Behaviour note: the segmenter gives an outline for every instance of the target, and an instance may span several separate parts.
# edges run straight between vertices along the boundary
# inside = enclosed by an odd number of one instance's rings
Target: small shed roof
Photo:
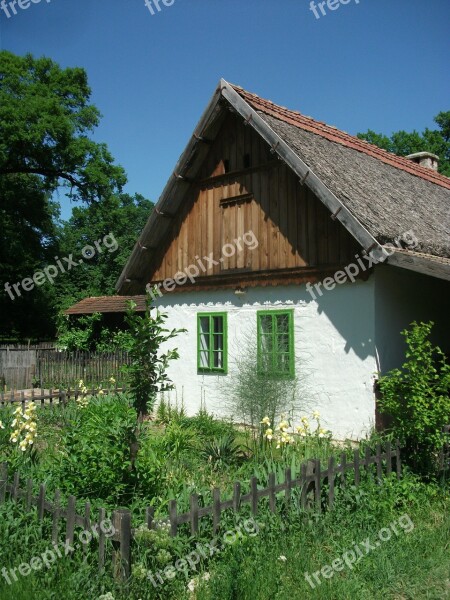
[[[136,296],[113,296],[93,297],[85,298],[72,306],[64,312],[68,315],[102,313],[124,313],[128,310],[128,301],[134,301],[136,305],[135,310],[138,312],[145,312],[145,295],[138,295]]]

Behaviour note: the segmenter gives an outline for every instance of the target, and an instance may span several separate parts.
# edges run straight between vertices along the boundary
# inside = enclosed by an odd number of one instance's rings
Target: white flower
[[[191,579],[191,580],[188,584],[188,589],[192,594],[195,591],[196,587],[196,583],[195,579]]]
[[[282,555],[280,556],[279,556],[278,560],[283,561],[281,562],[286,562],[287,560],[286,556]]]

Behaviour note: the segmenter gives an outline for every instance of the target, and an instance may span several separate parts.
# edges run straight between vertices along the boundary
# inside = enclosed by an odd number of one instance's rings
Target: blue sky
[[[307,0],[175,0],[171,7],[160,1],[162,11],[153,15],[141,0],[35,0],[27,9],[19,9],[8,18],[0,11],[0,47],[21,54],[47,55],[64,66],[82,66],[87,70],[93,93],[92,100],[104,115],[94,139],[106,142],[118,162],[126,169],[129,181],[125,191],[141,193],[152,200],[157,200],[177,160],[221,77],[273,101],[338,127],[353,134],[370,128],[387,134],[398,129],[421,130],[434,127],[433,118],[440,110],[449,110],[450,1],[442,0],[353,0],[331,12],[325,5],[326,15],[316,19]],[[70,215],[70,204],[62,197],[63,217]]]

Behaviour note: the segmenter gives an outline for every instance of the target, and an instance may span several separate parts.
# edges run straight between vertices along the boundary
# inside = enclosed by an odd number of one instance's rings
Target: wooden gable
[[[245,285],[265,278],[273,284],[278,276],[292,281],[311,280],[352,261],[360,246],[340,223],[332,219],[330,213],[307,186],[301,185],[297,176],[271,152],[269,146],[250,126],[246,126],[236,115],[230,112],[225,119],[220,131],[213,143],[183,206],[173,218],[170,234],[166,242],[151,262],[151,282],[156,283],[173,277],[206,256],[211,257],[217,262],[197,280],[197,285],[203,283],[222,285],[225,281]],[[258,247],[235,242],[251,231],[258,242]],[[233,244],[237,250],[230,256],[225,256],[222,249],[226,246],[228,255]]]

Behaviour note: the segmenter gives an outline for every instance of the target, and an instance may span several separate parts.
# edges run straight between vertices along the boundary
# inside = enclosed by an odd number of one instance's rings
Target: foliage
[[[416,131],[410,133],[403,131],[394,132],[390,137],[377,133],[370,129],[365,133],[361,133],[357,134],[360,139],[363,139],[381,148],[400,156],[406,156],[414,153],[427,151],[437,155],[440,159],[439,166],[439,172],[450,178],[450,111],[445,112],[441,112],[433,119],[440,129],[434,130],[427,129],[421,134]]]
[[[184,456],[186,456],[194,450],[196,446],[196,439],[194,431],[188,427],[183,427],[183,425],[176,421],[171,421],[166,428],[162,443],[162,448],[164,452],[164,455],[178,460]]]
[[[381,392],[380,409],[392,417],[392,432],[405,448],[405,458],[414,469],[423,474],[431,474],[436,468],[436,458],[443,442],[442,427],[450,423],[450,366],[446,361],[444,353],[429,340],[433,323],[418,323],[414,322],[409,330],[405,330],[401,333],[405,338],[407,347],[406,360],[401,369],[394,369],[380,379],[379,384]]]
[[[54,285],[59,308],[64,310],[77,301],[87,297],[114,295],[116,282],[153,208],[153,203],[139,194],[131,195],[123,193],[106,197],[100,202],[93,202],[85,206],[74,206],[70,220],[58,224],[57,234],[60,256],[68,256],[72,254],[76,257],[81,256],[82,249],[87,245],[93,245],[98,239],[99,245],[94,256],[80,265],[57,278]],[[111,233],[116,243],[106,248],[102,240]]]
[[[201,586],[196,595],[196,600],[235,600],[253,600],[307,598],[346,600],[350,598],[360,598],[366,600],[382,600],[386,598],[446,598],[450,563],[447,545],[450,525],[446,516],[449,506],[445,493],[431,495],[427,489],[409,480],[408,484],[414,491],[418,502],[403,501],[402,484],[394,481],[387,486],[363,486],[361,501],[357,511],[349,509],[348,503],[354,495],[354,490],[347,490],[345,497],[337,498],[333,512],[304,521],[296,516],[283,515],[271,519],[266,512],[258,517],[259,533],[246,545],[232,545],[208,567],[211,577],[207,585]],[[394,523],[399,534],[392,533],[390,541],[379,541],[378,546],[367,552],[362,544],[368,540],[375,546],[380,530],[388,527]],[[346,552],[351,566],[344,564],[341,573],[328,568],[327,578],[320,573],[322,568],[343,557]],[[317,572],[320,578],[313,591],[305,576]],[[361,551],[361,558],[353,566],[350,555],[357,544]],[[363,504],[369,496],[371,500],[370,506]],[[405,515],[402,521],[405,527],[398,526],[398,521]]]
[[[135,531],[132,578],[125,585],[113,580],[110,568],[98,576],[95,546],[89,549],[84,562],[82,552],[26,577],[9,587],[0,576],[0,599],[40,597],[49,600],[58,597],[76,600],[81,596],[95,599],[110,593],[115,600],[136,599],[192,600],[187,583],[200,582],[195,591],[196,600],[275,597],[285,599],[312,595],[303,573],[314,573],[369,537],[374,541],[379,531],[407,513],[415,525],[410,535],[402,531],[350,569],[341,577],[323,581],[317,591],[317,598],[381,598],[391,590],[405,597],[421,597],[432,588],[436,597],[445,597],[445,574],[448,570],[448,493],[434,484],[426,484],[406,470],[400,481],[392,474],[380,486],[366,469],[362,469],[360,486],[356,488],[349,472],[345,486],[336,484],[334,509],[321,515],[312,510],[301,514],[299,506],[299,488],[292,489],[292,509],[284,510],[284,493],[276,494],[277,513],[273,515],[264,499],[258,503],[257,536],[240,535],[232,544],[224,544],[220,554],[201,559],[193,573],[181,574],[155,589],[146,577],[149,570],[154,574],[194,551],[197,543],[210,542],[212,533],[207,519],[201,520],[199,536],[189,537],[188,525],[180,527],[180,536],[171,539],[165,526],[150,532],[142,523],[147,505],[154,505],[156,517],[167,516],[167,501],[175,497],[180,513],[189,510],[190,493],[197,492],[202,507],[211,503],[211,488],[220,487],[224,498],[231,498],[234,480],[242,481],[242,494],[249,492],[247,474],[256,475],[259,486],[267,486],[268,473],[275,472],[277,484],[284,481],[286,467],[298,474],[304,457],[326,458],[331,451],[328,432],[323,433],[319,413],[303,418],[297,431],[284,418],[273,423],[263,418],[262,452],[241,464],[241,431],[228,423],[214,420],[203,407],[197,416],[189,418],[175,406],[166,425],[145,420],[137,430],[140,446],[133,469],[129,449],[134,438],[136,418],[130,399],[123,395],[89,398],[88,404],[38,408],[38,463],[21,468],[21,482],[30,476],[36,482],[46,481],[49,492],[61,487],[65,497],[70,493],[77,495],[81,511],[85,500],[90,500],[93,511],[102,505],[109,509],[120,505],[132,508]],[[36,556],[48,549],[52,530],[51,517],[37,523],[35,509],[31,514],[9,502],[0,506],[0,554],[7,569]],[[227,512],[222,513],[218,540],[248,514],[249,506],[244,504],[239,517]],[[10,446],[12,410],[1,414],[5,430],[0,429],[0,451],[3,441]],[[296,444],[284,443],[276,446],[284,434],[296,439]],[[430,579],[426,587],[422,581],[424,563]],[[268,441],[268,428],[279,433]],[[325,503],[328,491],[325,483],[321,489]]]
[[[168,330],[163,326],[168,316],[158,310],[151,311],[151,297],[148,293],[146,301],[146,309],[144,315],[137,314],[134,309],[135,305],[132,301],[126,317],[132,341],[129,350],[131,361],[126,370],[130,377],[130,389],[134,399],[135,408],[140,418],[144,415],[153,410],[158,393],[164,392],[174,388],[167,374],[167,369],[170,361],[179,358],[178,351],[174,349],[161,352],[161,346],[184,331],[179,329]]]
[[[207,411],[206,407],[203,403],[195,416],[190,418],[190,426],[195,429],[195,430],[200,437],[204,439],[209,439],[226,435],[230,433],[236,433],[235,428],[231,422],[225,420],[214,418],[214,416]]]
[[[118,349],[127,350],[132,346],[132,339],[130,333],[119,328],[112,329],[104,324],[105,320],[105,316],[100,313],[94,313],[90,315],[83,315],[79,317],[74,321],[64,315],[60,320],[57,343],[58,347],[70,352],[77,351],[106,352],[111,352]]]
[[[92,499],[100,498],[110,504],[119,504],[130,497],[133,489],[133,476],[130,452],[130,447],[134,440],[136,417],[129,398],[124,394],[110,396],[106,395],[97,398],[93,398],[76,412],[76,418],[62,434],[61,447],[61,456],[58,475],[60,487],[68,493]]]
[[[243,459],[243,453],[236,441],[236,434],[229,432],[214,438],[210,441],[206,443],[202,452],[203,456],[210,462],[214,469],[225,468],[231,465],[236,464]]]
[[[126,180],[123,169],[115,164],[105,144],[92,141],[89,136],[99,124],[100,113],[90,102],[91,91],[88,84],[86,72],[80,68],[61,68],[49,58],[35,58],[31,55],[17,56],[8,51],[0,51],[0,196],[2,200],[2,240],[0,244],[1,289],[5,282],[14,283],[32,275],[35,271],[53,262],[58,250],[57,234],[54,221],[58,215],[58,207],[50,198],[59,189],[64,187],[71,198],[93,202],[106,198],[116,191],[120,191]],[[49,335],[54,326],[55,300],[50,287],[43,285],[13,300],[3,291],[0,300],[0,310],[2,314],[2,333],[7,336],[32,337]]]

